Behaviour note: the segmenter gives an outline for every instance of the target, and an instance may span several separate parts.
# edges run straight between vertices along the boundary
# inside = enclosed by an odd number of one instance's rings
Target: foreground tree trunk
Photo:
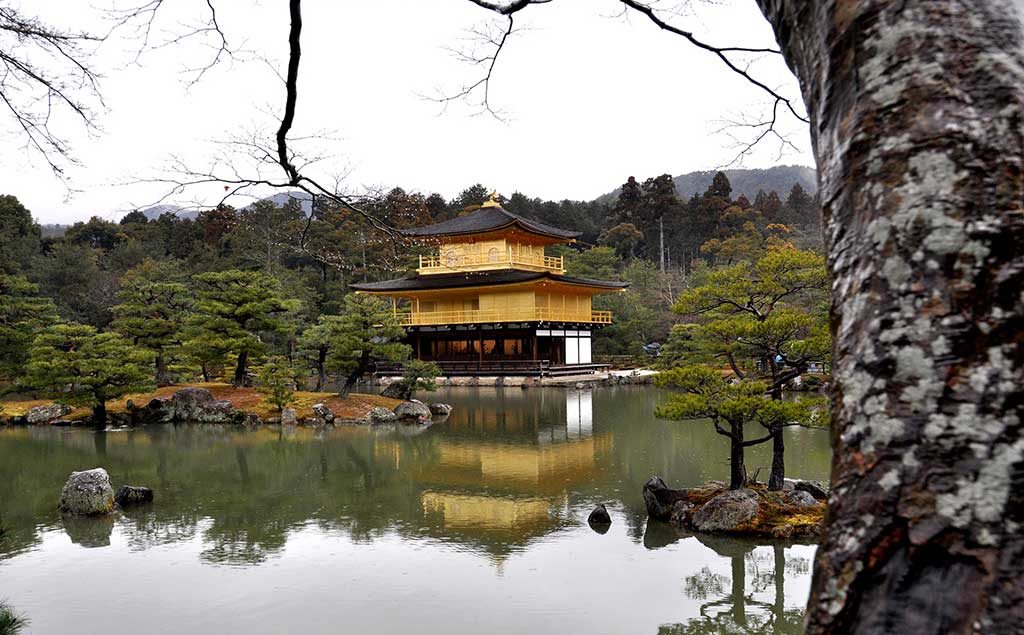
[[[1016,7],[1007,0],[892,2],[888,0],[758,0],[801,84],[811,121],[833,288],[831,308],[834,348],[832,491],[826,536],[818,552],[808,611],[807,633],[1012,633],[1024,625],[1024,435],[1022,431],[1024,371],[1024,214],[1024,39]]]

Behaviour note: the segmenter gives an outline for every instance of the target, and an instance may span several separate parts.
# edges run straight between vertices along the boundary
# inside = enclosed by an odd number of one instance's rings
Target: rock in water
[[[78,472],[72,472],[62,490],[60,499],[59,510],[64,513],[78,515],[94,515],[110,513],[113,509],[114,501],[114,494],[108,474],[104,468],[96,468],[91,470]]]
[[[379,424],[393,422],[397,419],[397,415],[393,412],[383,407],[377,406],[372,408],[371,408],[366,417],[369,423],[374,424]]]
[[[312,406],[312,410],[318,421],[318,423],[322,423],[326,424],[333,423],[335,419],[335,415],[328,405],[321,403],[317,403]]]
[[[415,420],[419,422],[429,422],[431,419],[431,412],[429,407],[425,404],[416,400],[410,400],[402,403],[395,407],[394,414],[400,419],[411,420]]]
[[[152,502],[154,498],[154,493],[150,488],[139,486],[133,486],[123,485],[118,490],[115,496],[115,501],[119,506],[123,507],[135,504],[139,504]]]
[[[591,512],[588,518],[588,522],[592,527],[596,525],[611,525],[612,520],[604,504],[598,504]]]
[[[692,523],[695,529],[705,532],[726,531],[733,531],[756,516],[759,505],[757,495],[749,489],[740,489],[727,491],[712,498],[699,509],[692,517]]]
[[[297,415],[295,409],[288,407],[284,407],[281,412],[281,425],[289,426],[293,426],[297,425]]]
[[[448,404],[442,403],[433,403],[429,405],[429,409],[432,414],[438,416],[448,416],[452,410],[452,406]]]
[[[44,405],[33,407],[26,413],[25,418],[26,422],[31,425],[46,423],[67,415],[73,410],[72,407],[65,404],[53,403],[55,404]]]
[[[661,476],[652,476],[645,484],[643,488],[643,498],[648,514],[652,518],[665,521],[669,520],[675,503],[681,500],[686,500],[687,490],[675,490],[668,488]]]

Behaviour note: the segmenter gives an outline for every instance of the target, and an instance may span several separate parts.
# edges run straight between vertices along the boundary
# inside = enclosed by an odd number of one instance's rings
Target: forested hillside
[[[437,194],[410,193],[399,188],[361,200],[361,208],[377,220],[373,224],[359,213],[312,201],[310,214],[303,211],[303,201],[282,197],[283,206],[269,198],[242,209],[222,207],[201,212],[193,220],[168,210],[153,220],[139,210],[114,223],[97,217],[70,226],[62,235],[47,235],[14,196],[0,196],[0,360],[6,380],[15,379],[27,359],[33,338],[55,318],[102,332],[117,331],[142,348],[159,346],[165,373],[209,377],[229,372],[247,332],[259,345],[245,350],[255,363],[266,354],[283,355],[303,373],[313,373],[318,353],[307,337],[328,317],[344,314],[349,282],[387,279],[415,271],[418,255],[429,253],[432,245],[410,242],[382,227],[401,228],[438,222],[477,209],[487,196],[486,187],[476,183],[450,201]],[[631,282],[628,292],[598,297],[596,308],[613,310],[616,323],[602,331],[594,346],[597,353],[642,354],[642,344],[666,340],[675,317],[670,309],[678,294],[710,267],[758,258],[774,244],[819,249],[820,221],[813,198],[798,184],[785,193],[761,192],[753,199],[734,193],[727,175],[718,173],[703,193],[679,197],[669,174],[639,182],[630,177],[613,203],[543,200],[516,193],[501,201],[506,210],[557,226],[583,231],[578,242],[561,248],[569,274]],[[203,304],[194,298],[212,298],[206,306],[218,306],[217,289],[229,283],[248,293],[259,288],[259,301],[273,307],[274,318],[262,327],[256,318],[220,338],[203,326]]]
[[[734,195],[743,195],[752,200],[757,196],[758,191],[769,192],[773,191],[783,194],[790,191],[793,185],[799,184],[808,194],[816,193],[816,172],[812,167],[795,166],[776,166],[765,169],[727,169],[722,171],[730,181]],[[712,170],[693,172],[673,177],[673,181],[679,196],[684,198],[704,192],[710,185],[717,171]],[[613,203],[622,190],[617,189],[596,199],[606,203]]]

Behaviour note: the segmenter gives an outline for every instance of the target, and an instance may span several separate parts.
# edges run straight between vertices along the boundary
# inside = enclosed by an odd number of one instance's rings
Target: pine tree
[[[412,348],[403,342],[405,332],[387,302],[374,296],[356,293],[345,296],[343,314],[330,322],[330,351],[328,355],[328,368],[348,374],[340,392],[341,396],[346,397],[356,383],[369,369],[371,362],[378,360],[394,362],[407,359],[411,354]]]
[[[656,234],[658,242],[655,249],[648,248],[648,253],[655,251],[658,255],[659,269],[663,274],[666,269],[665,228],[665,219],[675,220],[680,214],[680,209],[674,182],[670,174],[664,174],[657,177],[647,179],[643,184],[642,217],[643,225],[639,228],[652,239]]]
[[[719,171],[714,176],[712,182],[705,195],[715,196],[727,200],[731,200],[732,187],[727,175],[723,172]]]
[[[20,373],[29,357],[29,347],[37,332],[47,325],[58,322],[56,307],[51,299],[38,296],[38,287],[22,277],[0,274],[0,377],[11,379]]]
[[[728,438],[730,443],[730,489],[739,489],[746,483],[745,448],[774,439],[786,425],[813,425],[820,420],[823,402],[806,400],[800,402],[771,400],[765,396],[767,386],[763,382],[749,381],[730,383],[719,370],[703,366],[688,366],[667,371],[658,375],[655,380],[658,385],[677,389],[679,393],[672,396],[668,402],[657,407],[656,415],[663,418],[687,420],[710,420],[717,433]],[[767,432],[764,436],[747,438],[746,426],[757,424]]]
[[[296,373],[287,359],[279,356],[268,358],[257,373],[257,385],[267,393],[267,401],[276,407],[279,412],[295,401],[294,393],[296,378]]]
[[[115,319],[112,325],[113,329],[131,339],[134,344],[152,352],[155,360],[155,379],[158,386],[169,383],[168,371],[169,353],[182,344],[185,324],[192,309],[192,297],[175,263],[168,261],[157,262],[148,260],[139,266],[127,272],[121,282],[121,287],[116,296],[119,303],[113,307]]]
[[[635,225],[642,222],[641,211],[643,199],[643,192],[640,184],[635,177],[629,176],[626,183],[621,186],[619,195],[615,205],[612,209],[612,213],[616,224],[621,223],[631,223]]]
[[[98,425],[106,424],[106,402],[131,392],[147,391],[153,387],[152,374],[153,354],[132,344],[127,338],[112,332],[97,333],[93,327],[79,324],[59,324],[45,328],[33,341],[24,379],[27,386],[69,404],[90,406],[93,410],[93,422]]]
[[[191,350],[209,350],[236,354],[236,362],[233,383],[236,387],[246,384],[249,359],[262,355],[266,349],[260,334],[286,330],[287,325],[284,315],[287,311],[299,309],[298,302],[283,299],[278,279],[260,272],[230,270],[194,275],[193,279],[197,285],[197,299],[194,313],[188,320],[188,339]]]
[[[691,334],[691,343],[698,345],[699,355],[716,357],[725,361],[738,379],[747,381],[764,379],[764,397],[773,401],[781,400],[783,386],[806,372],[812,363],[823,363],[829,358],[830,346],[825,300],[827,281],[824,259],[816,254],[787,247],[775,247],[754,262],[746,261],[712,270],[703,282],[680,294],[673,310],[699,325],[699,332]],[[779,426],[773,431],[773,460],[769,489],[782,488],[785,470],[783,429]]]
[[[327,381],[327,361],[331,346],[331,335],[334,328],[333,324],[339,320],[339,316],[321,316],[316,323],[308,327],[302,332],[297,341],[297,353],[305,361],[306,367],[313,370],[316,375],[316,382],[314,388],[316,392],[322,391]]]
[[[29,210],[24,207],[16,197],[9,195],[0,195],[0,273],[14,274],[28,271],[33,257],[40,252],[41,228],[33,219]]]

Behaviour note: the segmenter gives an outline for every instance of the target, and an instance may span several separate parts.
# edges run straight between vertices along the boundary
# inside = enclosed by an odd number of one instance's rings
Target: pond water
[[[656,473],[674,487],[727,478],[727,443],[708,424],[659,421],[651,413],[665,393],[651,387],[612,387],[593,390],[460,388],[441,390],[429,398],[455,405],[450,419],[427,427],[240,430],[226,427],[170,426],[100,433],[39,428],[0,429],[0,519],[8,532],[0,541],[0,597],[32,621],[25,633],[492,633],[798,633],[809,588],[813,545],[760,544],[734,539],[683,536],[664,524],[647,522],[641,496],[642,483]],[[150,485],[156,492],[155,504],[104,519],[62,519],[55,509],[60,488],[71,470],[106,467],[114,484]],[[788,472],[794,477],[826,479],[830,461],[827,432],[795,429],[787,439]],[[585,520],[596,502],[608,502],[614,523],[606,534],[594,533]],[[766,445],[751,449],[748,470],[771,463]]]

